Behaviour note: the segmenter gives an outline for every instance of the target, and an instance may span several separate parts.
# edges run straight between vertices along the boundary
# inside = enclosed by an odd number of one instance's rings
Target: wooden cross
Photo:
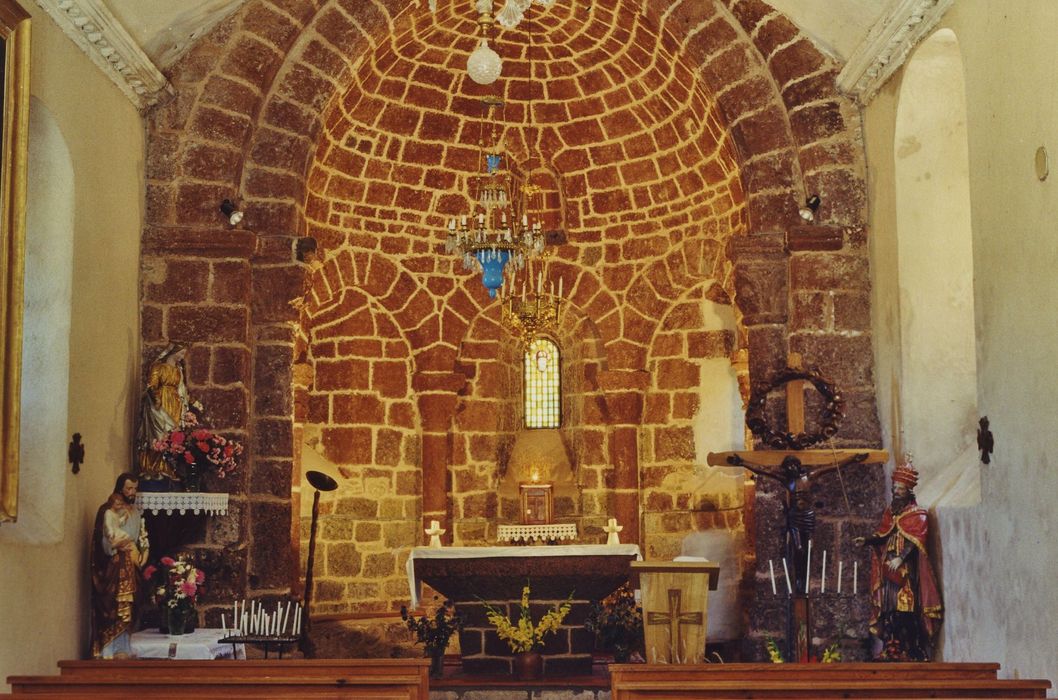
[[[800,591],[808,591],[804,584],[808,577],[805,542],[795,542],[795,536],[806,532],[809,538],[815,521],[814,512],[799,503],[800,499],[808,500],[805,490],[811,480],[849,464],[878,464],[888,462],[889,454],[884,450],[858,449],[789,449],[785,450],[734,451],[707,454],[707,464],[715,466],[742,466],[760,476],[775,479],[786,488],[786,505],[787,522],[783,532],[785,543],[785,556],[793,566],[795,595]],[[805,429],[804,396],[805,380],[794,380],[786,384],[787,427],[790,434],[802,434]],[[791,630],[803,627],[811,631],[807,605],[794,605],[791,600]],[[795,649],[790,649],[787,658],[806,659],[809,651],[798,642]],[[803,370],[801,354],[791,353],[787,362],[791,369]],[[794,633],[788,635],[788,646],[793,647]]]
[[[703,622],[703,616],[701,612],[681,613],[681,603],[682,593],[680,589],[668,589],[668,613],[647,612],[647,625],[669,625],[669,661],[679,662],[680,654],[683,646],[682,641],[681,626],[686,625],[702,626]]]

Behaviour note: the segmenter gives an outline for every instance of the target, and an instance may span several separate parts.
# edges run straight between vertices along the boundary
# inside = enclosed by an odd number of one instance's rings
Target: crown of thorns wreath
[[[837,389],[814,368],[802,369],[786,368],[776,373],[768,382],[755,383],[753,388],[746,412],[746,425],[764,444],[773,449],[785,449],[802,450],[832,437],[837,433],[844,416],[844,401]],[[769,424],[766,408],[767,398],[770,393],[790,382],[799,380],[810,381],[824,399],[819,432],[803,432],[795,434],[787,431],[776,430]]]

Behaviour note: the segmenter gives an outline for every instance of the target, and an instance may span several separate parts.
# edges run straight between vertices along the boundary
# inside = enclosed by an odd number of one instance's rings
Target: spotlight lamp
[[[229,199],[225,199],[220,205],[220,210],[227,219],[230,225],[234,226],[240,223],[244,217],[244,213],[236,208],[236,205]]]
[[[802,219],[807,222],[814,222],[815,214],[821,203],[820,196],[813,194],[806,199],[804,206],[799,209],[799,214]]]

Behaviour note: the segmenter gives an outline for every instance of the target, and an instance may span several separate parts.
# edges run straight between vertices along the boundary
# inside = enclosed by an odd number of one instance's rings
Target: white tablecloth
[[[134,633],[131,639],[132,655],[137,658],[163,658],[202,660],[217,659],[245,659],[245,647],[241,644],[234,645],[235,651],[233,656],[233,645],[229,643],[220,643],[218,640],[228,635],[222,630],[205,628],[183,635],[172,636],[159,633],[157,630],[147,630]]]
[[[411,608],[418,607],[421,594],[421,582],[416,579],[414,568],[414,559],[464,559],[520,557],[617,556],[633,556],[638,560],[643,559],[637,544],[620,544],[618,545],[569,545],[535,546],[473,547],[443,547],[439,548],[421,547],[413,548],[406,563],[406,567],[411,595]]]

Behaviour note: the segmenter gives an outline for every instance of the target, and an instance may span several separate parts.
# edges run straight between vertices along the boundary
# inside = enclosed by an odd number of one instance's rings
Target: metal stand
[[[285,648],[298,643],[300,636],[287,635],[283,636],[259,635],[243,635],[239,636],[230,636],[217,640],[221,643],[229,643],[233,645],[233,656],[237,644],[253,644],[263,646],[264,649],[265,659],[268,659],[270,650],[275,647],[279,659],[283,659],[283,653]]]

